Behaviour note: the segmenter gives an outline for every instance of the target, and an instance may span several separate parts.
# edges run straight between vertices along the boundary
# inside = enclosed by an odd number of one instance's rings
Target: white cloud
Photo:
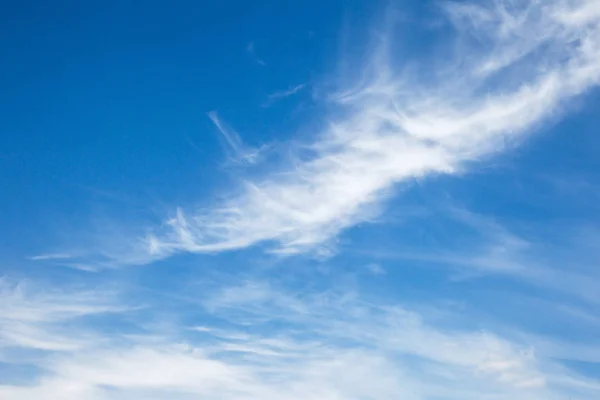
[[[247,247],[260,242],[274,242],[276,252],[291,253],[312,250],[326,244],[344,229],[372,219],[378,212],[378,206],[397,184],[436,174],[451,174],[520,140],[540,124],[559,113],[567,101],[597,85],[600,80],[600,19],[595,1],[497,1],[485,5],[474,3],[446,3],[444,9],[457,30],[454,47],[461,50],[439,70],[427,71],[432,78],[424,85],[418,78],[395,72],[402,70],[393,60],[393,51],[382,45],[364,75],[372,77],[332,96],[344,117],[334,117],[309,148],[312,156],[302,157],[286,170],[267,174],[263,178],[245,182],[241,192],[211,209],[187,213],[180,211],[165,230],[156,230],[148,239],[153,257],[164,257],[176,251],[211,252]]]
[[[40,376],[23,386],[0,385],[0,397],[9,400],[36,398],[51,399],[190,399],[194,398],[232,400],[305,400],[397,399],[428,400],[442,397],[451,400],[509,399],[522,398],[544,400],[588,399],[599,390],[594,384],[566,370],[557,370],[549,358],[535,353],[530,345],[516,343],[492,333],[437,327],[427,322],[423,316],[395,305],[366,302],[357,292],[303,292],[300,296],[277,290],[269,283],[247,282],[240,286],[220,287],[194,300],[207,305],[208,318],[221,320],[218,325],[191,329],[181,326],[176,334],[157,331],[148,333],[149,337],[94,331],[94,339],[78,347],[53,349],[44,358],[32,361],[42,368]],[[51,306],[50,315],[79,315],[104,308],[86,301],[64,312],[64,307]],[[49,296],[40,294],[23,300],[30,308],[45,309]],[[79,337],[77,332],[64,330],[65,339]],[[38,317],[21,319],[35,326]]]

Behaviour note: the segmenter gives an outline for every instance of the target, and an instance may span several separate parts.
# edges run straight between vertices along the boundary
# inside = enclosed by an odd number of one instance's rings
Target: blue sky
[[[95,399],[478,400],[482,399],[573,400],[600,397],[600,272],[600,165],[597,109],[600,104],[600,3],[595,0],[395,1],[329,1],[324,2],[236,1],[217,3],[184,1],[22,2],[8,6],[0,17],[3,47],[0,151],[0,399]]]

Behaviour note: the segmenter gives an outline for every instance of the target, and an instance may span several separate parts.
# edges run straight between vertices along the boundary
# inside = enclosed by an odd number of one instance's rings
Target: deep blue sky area
[[[208,186],[223,178],[218,168],[222,154],[217,135],[206,114],[217,109],[227,118],[239,122],[234,125],[253,144],[290,134],[297,119],[310,111],[311,98],[307,96],[303,109],[291,114],[261,107],[269,94],[313,79],[335,64],[330,51],[338,45],[343,15],[353,15],[369,7],[363,4],[350,6],[340,2],[295,3],[291,2],[97,2],[61,2],[19,2],[8,6],[2,14],[2,117],[1,170],[12,172],[1,174],[1,226],[8,227],[3,245],[6,250],[20,248],[36,232],[54,230],[54,219],[88,218],[98,203],[125,200],[133,203],[150,199],[154,202],[176,202],[205,191]],[[251,43],[255,53],[247,51]]]

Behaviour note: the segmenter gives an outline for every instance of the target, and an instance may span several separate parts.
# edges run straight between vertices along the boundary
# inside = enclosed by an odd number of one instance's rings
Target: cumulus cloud
[[[455,32],[453,42],[447,47],[457,49],[444,63],[439,59],[425,61],[417,69],[427,72],[428,80],[411,75],[395,60],[390,38],[382,41],[357,84],[349,84],[331,96],[337,111],[305,152],[290,167],[244,183],[239,193],[210,208],[197,211],[179,211],[166,227],[150,234],[147,239],[153,257],[164,257],[177,251],[212,252],[241,248],[264,242],[273,243],[273,252],[294,253],[314,250],[328,243],[344,229],[370,220],[378,214],[380,204],[396,185],[436,174],[453,174],[522,140],[542,123],[551,119],[561,112],[569,100],[596,86],[600,80],[600,14],[595,0],[513,1],[497,0],[489,3],[459,2],[444,3],[443,10]],[[433,71],[424,64],[437,66]]]
[[[39,375],[29,383],[20,385],[0,384],[0,397],[11,400],[35,398],[54,399],[156,399],[168,397],[178,399],[298,399],[333,400],[364,399],[383,400],[395,398],[425,400],[443,397],[449,399],[577,399],[592,398],[595,389],[591,382],[568,371],[558,370],[549,358],[535,353],[531,345],[510,340],[489,332],[437,327],[420,314],[395,304],[365,301],[359,293],[345,290],[320,292],[308,291],[296,294],[263,281],[251,281],[237,285],[217,287],[192,299],[204,309],[203,321],[215,321],[201,326],[178,325],[176,329],[144,331],[144,334],[128,335],[113,329],[105,331],[99,328],[92,332],[95,340],[81,342],[74,348],[48,348],[43,358],[20,361],[33,363],[40,368]],[[62,307],[54,295],[19,295],[29,308],[54,310],[49,317],[53,322],[106,310],[103,301],[86,299],[84,303]],[[65,341],[78,339],[78,331],[63,330]],[[21,318],[35,327],[40,318]],[[15,294],[3,292],[3,300],[13,298]],[[19,342],[23,348],[37,346]]]

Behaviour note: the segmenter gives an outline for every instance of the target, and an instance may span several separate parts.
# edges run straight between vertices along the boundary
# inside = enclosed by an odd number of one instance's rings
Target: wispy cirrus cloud
[[[64,351],[75,350],[87,346],[93,338],[80,330],[69,329],[65,325],[84,317],[124,311],[124,307],[109,299],[115,294],[109,292],[101,293],[93,291],[59,290],[61,289],[39,291],[35,284],[24,282],[14,282],[2,277],[0,284],[0,353],[9,348],[24,348],[51,351]]]
[[[215,286],[203,295],[193,295],[191,299],[205,310],[204,325],[188,326],[181,324],[167,329],[143,330],[141,334],[134,335],[119,331],[87,328],[89,340],[81,341],[79,330],[65,329],[61,331],[62,340],[78,346],[47,347],[43,357],[21,360],[40,367],[39,375],[25,385],[0,384],[0,395],[8,399],[48,398],[65,399],[142,399],[168,397],[178,399],[204,398],[211,399],[361,399],[367,397],[375,400],[401,397],[408,399],[425,400],[443,397],[449,399],[508,399],[521,398],[555,400],[591,398],[600,388],[584,378],[555,364],[547,353],[536,354],[534,345],[517,342],[490,332],[474,331],[458,328],[440,328],[428,322],[425,316],[389,302],[366,301],[359,293],[343,289],[321,292],[309,290],[296,294],[265,281],[248,281],[244,283]],[[60,324],[70,319],[107,311],[105,303],[96,296],[84,296],[85,302],[61,307],[62,300],[54,295],[34,294],[18,294],[26,308],[55,310],[47,318],[19,318],[30,326],[46,323]],[[35,343],[17,342],[10,345],[38,349]],[[158,309],[148,314],[159,320],[164,316]],[[3,291],[3,300],[14,298],[14,293]],[[7,320],[7,310],[3,308],[1,318]]]
[[[281,253],[296,253],[315,249],[327,244],[346,228],[368,221],[378,214],[380,204],[398,184],[438,174],[452,174],[521,141],[544,122],[553,119],[572,99],[600,83],[600,18],[595,1],[498,1],[485,4],[446,2],[442,7],[454,31],[452,47],[458,49],[449,61],[427,61],[440,68],[432,70],[421,65],[428,75],[427,80],[402,72],[387,38],[381,42],[358,83],[349,85],[332,96],[332,102],[340,109],[308,147],[310,155],[300,156],[290,167],[244,183],[240,193],[200,212],[179,212],[166,229],[156,231],[148,237],[152,257],[164,257],[177,251],[212,252],[241,248],[264,242],[273,243],[272,250]]]

